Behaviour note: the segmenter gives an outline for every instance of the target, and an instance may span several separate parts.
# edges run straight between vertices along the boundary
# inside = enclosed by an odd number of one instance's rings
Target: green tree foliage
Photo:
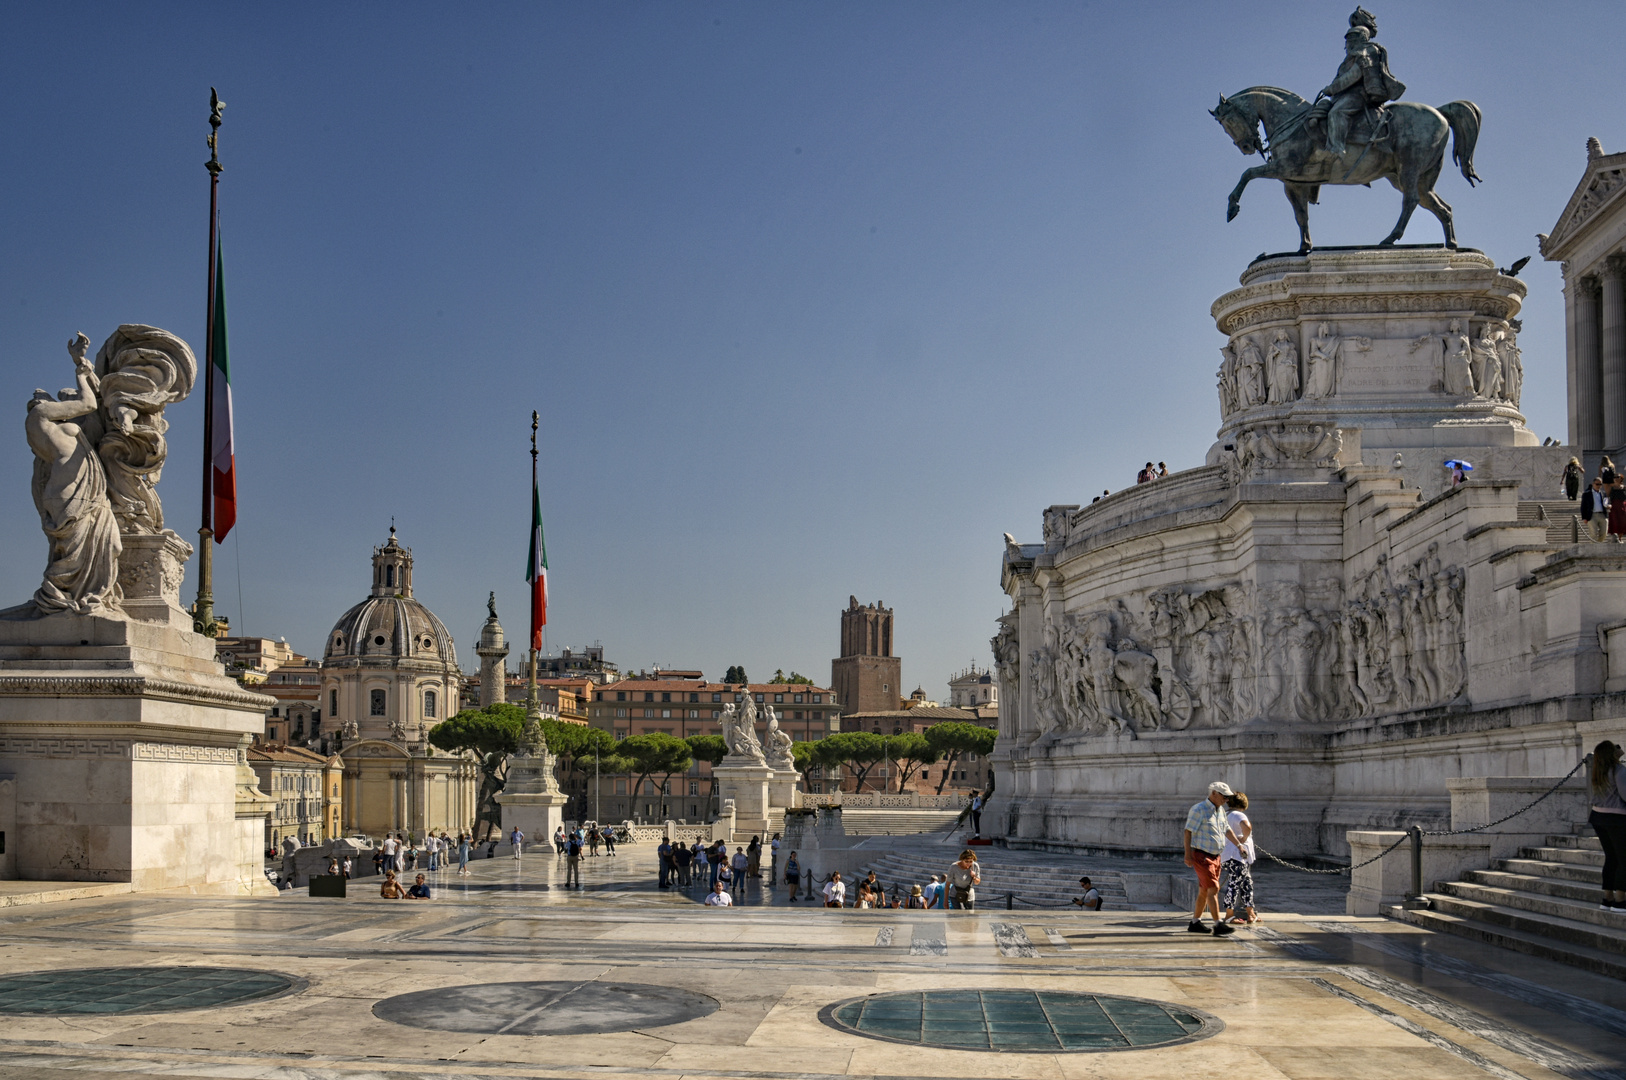
[[[735,685],[749,682],[744,667],[739,665],[735,665],[728,668],[722,680],[725,684]]]
[[[920,733],[906,733],[887,738],[892,759],[898,770],[898,786],[900,790],[922,766],[934,763],[941,759],[941,751]]]
[[[612,734],[603,729],[551,719],[544,719],[542,724],[544,737],[550,752],[558,757],[558,772],[562,782],[571,781],[578,772],[584,780],[593,774],[596,762],[601,775],[623,771],[624,762],[616,753],[617,744]],[[577,796],[581,804],[577,807],[576,816],[579,821],[588,817],[587,793]]]
[[[776,669],[775,673],[770,682],[774,684],[815,685],[813,680],[794,671],[787,676],[782,669]]]
[[[937,794],[941,793],[958,760],[966,753],[986,755],[992,752],[997,734],[995,730],[970,723],[959,721],[944,721],[926,728],[924,738],[942,755],[947,757],[947,765],[937,787]]]
[[[671,775],[686,771],[695,759],[686,740],[659,731],[624,738],[616,746],[617,755],[627,761],[627,771],[637,777],[630,790],[636,795],[645,780],[656,774],[663,776],[662,791],[666,791]]]
[[[427,738],[431,745],[449,753],[467,752],[475,758],[481,771],[481,789],[477,802],[476,836],[481,835],[480,825],[487,823],[501,825],[500,804],[494,799],[505,783],[508,757],[517,751],[525,717],[525,709],[515,704],[501,703],[482,709],[464,710],[431,728]]]
[[[881,736],[868,731],[837,732],[816,742],[815,758],[823,765],[838,765],[854,779],[859,789],[875,765],[887,758],[886,740]]]

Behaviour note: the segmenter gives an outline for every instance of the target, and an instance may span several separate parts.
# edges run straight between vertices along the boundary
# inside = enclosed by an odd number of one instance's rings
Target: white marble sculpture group
[[[198,372],[195,358],[185,342],[164,330],[137,324],[121,325],[100,348],[93,363],[87,356],[90,340],[80,333],[68,345],[77,383],[54,397],[43,389],[35,391],[28,405],[25,429],[35,460],[32,494],[50,550],[42,584],[28,603],[0,612],[0,619],[38,618],[61,612],[74,614],[119,613],[122,603],[120,583],[121,534],[151,535],[164,532],[163,510],[155,488],[167,456],[165,407],[188,397]]]
[[[759,711],[751,694],[746,693],[741,704],[730,703],[725,706],[719,719],[728,753],[726,764],[767,765],[781,771],[794,771],[791,737],[780,729],[777,714],[770,704]],[[765,720],[767,740],[766,750],[756,734],[755,726],[759,718]]]

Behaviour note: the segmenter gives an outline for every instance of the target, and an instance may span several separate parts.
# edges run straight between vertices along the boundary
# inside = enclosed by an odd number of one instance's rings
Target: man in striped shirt
[[[1225,936],[1235,933],[1234,928],[1223,922],[1218,907],[1221,861],[1224,842],[1226,799],[1234,792],[1225,782],[1216,781],[1210,784],[1207,797],[1190,807],[1184,827],[1184,860],[1197,874],[1198,888],[1193,918],[1187,930],[1194,933],[1210,933],[1201,919],[1205,909],[1212,912],[1215,926],[1211,932],[1214,936]]]

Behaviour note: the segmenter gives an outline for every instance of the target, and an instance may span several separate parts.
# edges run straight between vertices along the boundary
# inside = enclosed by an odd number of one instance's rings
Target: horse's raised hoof
[[[1240,209],[1240,205],[1238,201],[1233,200],[1228,203],[1226,221],[1230,223],[1239,213]]]

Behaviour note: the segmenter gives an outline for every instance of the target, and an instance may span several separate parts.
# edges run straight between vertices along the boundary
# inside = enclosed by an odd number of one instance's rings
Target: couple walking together
[[[1250,867],[1255,856],[1251,822],[1245,813],[1248,797],[1220,780],[1210,784],[1207,797],[1189,808],[1184,830],[1185,863],[1197,873],[1198,890],[1189,932],[1227,936],[1236,932],[1232,923],[1257,924]],[[1222,919],[1219,909],[1222,872],[1226,876],[1224,891],[1226,914]],[[1214,922],[1212,931],[1202,922],[1205,911],[1212,914]],[[1235,913],[1239,908],[1243,913],[1239,918]]]

